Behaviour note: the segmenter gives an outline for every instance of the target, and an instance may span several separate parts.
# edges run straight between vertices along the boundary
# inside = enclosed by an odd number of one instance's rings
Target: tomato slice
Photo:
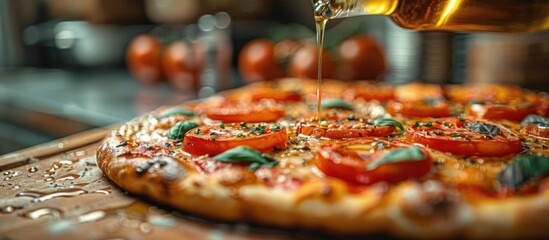
[[[430,99],[444,99],[444,94],[443,90],[441,86],[437,84],[413,83],[408,84],[402,85],[397,86],[395,92],[396,99],[400,101],[419,101],[425,99],[425,98]]]
[[[529,135],[545,139],[545,140],[549,140],[549,126],[529,125],[527,125],[522,128],[521,132]]]
[[[345,99],[352,100],[359,99],[363,99],[367,101],[373,100],[377,100],[381,102],[384,102],[395,99],[395,89],[393,86],[377,83],[366,81],[363,81],[355,83],[346,90],[342,94]]]
[[[246,146],[261,152],[268,152],[274,149],[280,149],[284,148],[287,140],[287,133],[286,129],[277,125],[263,123],[259,124],[245,124],[222,124],[218,126],[203,126],[192,129],[185,134],[183,145],[183,150],[194,155],[202,155],[206,154],[215,155],[238,146]]]
[[[381,137],[389,135],[395,131],[395,126],[379,126],[373,125],[372,120],[363,115],[351,113],[335,112],[337,113],[326,115],[319,120],[316,115],[312,115],[298,119],[296,123],[296,133],[315,137],[316,138],[342,139],[366,137],[370,136]]]
[[[431,158],[429,153],[424,149],[419,147],[422,157],[418,159],[402,159],[402,161],[386,163],[378,166],[373,169],[369,168],[370,164],[378,160],[392,150],[399,148],[409,148],[413,145],[411,145],[397,141],[390,142],[373,138],[363,138],[352,140],[326,144],[321,147],[317,154],[316,165],[324,174],[357,184],[370,184],[382,181],[392,182],[421,177],[427,174],[431,168]]]
[[[228,100],[232,102],[259,102],[265,100],[271,100],[277,102],[283,103],[290,102],[298,102],[302,100],[302,95],[298,92],[294,90],[288,89],[278,88],[276,85],[266,82],[262,84],[260,83],[251,84],[249,89],[247,92],[237,91],[232,92],[228,91],[225,95]]]
[[[447,117],[451,115],[450,105],[445,100],[441,99],[433,99],[435,100],[427,99],[416,101],[408,101],[402,102],[392,101],[388,102],[386,108],[389,113],[394,114],[399,114],[408,117],[431,117],[436,118],[443,117]]]
[[[257,102],[264,99],[271,99],[277,102],[298,102],[302,100],[302,96],[298,93],[294,91],[285,90],[279,89],[263,89],[259,88],[257,89],[251,89],[251,91],[253,91],[250,96],[250,100],[253,102]]]
[[[276,105],[264,105],[258,104],[251,106],[247,103],[241,103],[237,104],[233,103],[230,103],[210,108],[205,108],[203,111],[206,116],[211,119],[216,120],[223,121],[227,123],[249,122],[250,123],[269,122],[273,122],[285,116],[285,111],[282,106]]]
[[[500,103],[507,103],[522,100],[520,99],[528,98],[522,88],[514,86],[509,85],[493,84],[479,84],[475,85],[458,85],[450,86],[446,87],[446,96],[451,100],[457,102],[463,103],[467,103],[471,101],[486,101]]]
[[[483,104],[479,103],[475,103],[467,106],[465,110],[466,114],[478,118],[488,119],[495,120],[503,120],[520,121],[530,114],[535,114],[538,110],[534,104],[527,103],[517,104],[499,104],[487,103]]]
[[[549,140],[549,119],[536,115],[530,115],[521,122],[522,127],[521,132],[521,133],[534,137],[543,139],[544,140]]]
[[[411,143],[418,143],[437,150],[450,153],[461,156],[476,156],[487,157],[504,156],[517,153],[522,150],[520,139],[517,135],[508,129],[501,125],[481,120],[474,121],[455,118],[448,118],[435,121],[425,122],[418,122],[413,126],[407,129],[405,141]]]

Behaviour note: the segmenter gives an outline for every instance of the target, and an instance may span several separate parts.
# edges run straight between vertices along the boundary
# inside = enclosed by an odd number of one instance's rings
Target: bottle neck
[[[390,15],[395,11],[399,0],[312,0],[313,2],[315,14],[315,18],[320,19],[330,19],[366,15]]]

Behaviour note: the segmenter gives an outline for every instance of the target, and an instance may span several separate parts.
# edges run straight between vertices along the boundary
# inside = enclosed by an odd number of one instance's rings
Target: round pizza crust
[[[268,186],[257,179],[257,174],[243,167],[234,167],[207,174],[200,174],[182,159],[167,155],[150,157],[132,154],[127,139],[139,129],[148,126],[151,116],[143,116],[130,121],[107,137],[97,150],[97,163],[101,170],[117,185],[128,191],[197,215],[225,221],[239,221],[284,228],[319,230],[332,234],[386,234],[403,237],[424,238],[520,238],[549,236],[546,226],[549,219],[549,191],[545,190],[534,195],[496,198],[478,198],[470,194],[465,194],[450,185],[436,179],[420,180],[410,180],[394,184],[378,183],[368,187],[357,193],[351,192],[344,182],[337,179],[323,177],[314,166],[307,166],[303,173],[310,175],[305,182],[296,189],[289,190],[275,186]],[[549,180],[542,180],[541,186],[549,186]]]

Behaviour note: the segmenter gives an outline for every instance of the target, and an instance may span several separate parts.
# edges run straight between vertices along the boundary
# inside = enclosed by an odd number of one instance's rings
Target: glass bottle
[[[327,19],[341,18],[364,15],[387,15],[399,26],[410,29],[423,30],[475,31],[502,32],[531,32],[549,29],[549,0],[313,0],[316,18]]]

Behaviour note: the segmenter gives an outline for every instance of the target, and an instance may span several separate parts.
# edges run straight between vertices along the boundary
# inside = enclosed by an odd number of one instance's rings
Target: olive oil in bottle
[[[531,32],[549,29],[549,0],[543,0],[313,0],[316,18],[332,19],[363,15],[387,15],[398,25],[404,28],[420,30],[476,31],[495,32]]]

